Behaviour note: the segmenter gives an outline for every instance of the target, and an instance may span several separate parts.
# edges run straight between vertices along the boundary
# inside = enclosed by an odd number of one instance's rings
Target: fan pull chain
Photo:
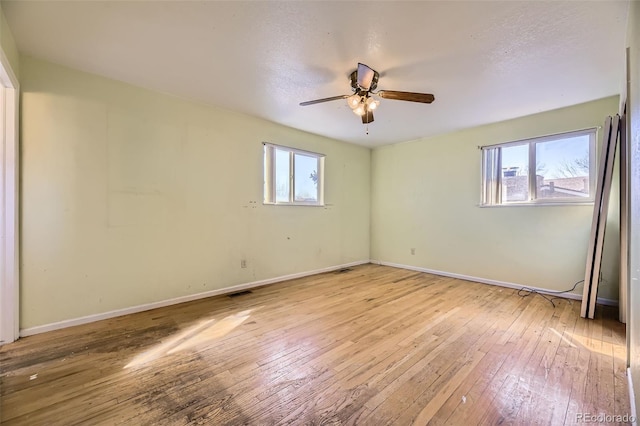
[[[366,135],[370,135],[369,134],[368,122],[366,125]]]

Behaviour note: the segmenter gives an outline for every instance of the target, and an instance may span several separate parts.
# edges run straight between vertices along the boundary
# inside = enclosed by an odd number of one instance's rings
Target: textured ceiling
[[[404,141],[548,110],[618,94],[623,82],[627,2],[604,1],[398,2],[312,2],[84,1],[2,1],[2,6],[21,53],[126,82],[256,116],[284,125],[346,141],[372,146]],[[378,89],[435,93],[436,101],[430,105],[383,99],[368,130],[342,100],[305,107],[297,106],[302,101],[350,93],[348,75],[360,61],[381,72]]]

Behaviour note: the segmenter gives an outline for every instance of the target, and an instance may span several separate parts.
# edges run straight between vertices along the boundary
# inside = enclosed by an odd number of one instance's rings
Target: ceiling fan
[[[353,95],[343,95],[302,102],[301,101],[300,106],[306,106],[335,100],[346,99],[349,106],[356,115],[361,116],[363,125],[374,121],[373,112],[378,106],[380,102],[372,97],[375,95],[384,99],[391,99],[431,104],[435,99],[433,94],[397,91],[382,90],[375,92],[379,78],[379,73],[368,66],[359,62],[357,68],[350,75],[350,81]]]

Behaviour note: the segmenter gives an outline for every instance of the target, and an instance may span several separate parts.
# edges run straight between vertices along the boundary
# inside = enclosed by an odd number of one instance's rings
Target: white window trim
[[[481,199],[478,206],[492,208],[496,207],[529,206],[544,206],[593,205],[595,198],[597,168],[596,155],[598,135],[600,127],[589,128],[546,135],[537,137],[477,147],[481,150]],[[502,173],[498,173],[496,184],[497,189],[496,193],[491,193],[487,183],[487,167],[485,155],[485,151],[492,149],[506,147],[528,145],[529,149],[528,164],[529,170],[536,170],[536,144],[552,141],[559,139],[579,136],[592,135],[589,142],[589,161],[590,173],[589,180],[590,196],[581,198],[569,198],[537,199],[536,173],[528,173],[529,200],[523,201],[503,202],[501,191]],[[500,163],[497,168],[501,170]]]
[[[263,205],[295,206],[321,207],[325,206],[324,201],[324,161],[325,155],[323,154],[282,145],[275,144],[267,142],[263,142],[263,146],[271,148],[275,151],[275,149],[280,149],[290,153],[290,165],[289,167],[291,172],[289,177],[290,187],[290,194],[289,201],[284,202],[280,201],[276,201],[275,192],[275,167],[266,164],[273,161],[273,155],[266,156],[263,162],[263,174],[264,178],[263,193]],[[317,172],[318,178],[317,184],[318,196],[318,202],[295,201],[295,190],[294,167],[293,158],[295,154],[312,157],[318,159],[318,168]],[[268,199],[274,201],[266,201]]]

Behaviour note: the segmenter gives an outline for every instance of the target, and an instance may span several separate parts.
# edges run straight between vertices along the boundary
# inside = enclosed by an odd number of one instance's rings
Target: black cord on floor
[[[567,290],[557,291],[546,291],[542,293],[534,289],[529,288],[525,287],[521,288],[517,293],[520,297],[526,297],[532,294],[537,294],[543,298],[551,303],[554,308],[556,307],[554,300],[558,299],[562,299],[562,297],[555,296],[551,297],[548,297],[547,294],[561,294],[570,292],[576,289],[578,285],[584,282],[584,280],[580,280],[573,285],[573,287]]]

